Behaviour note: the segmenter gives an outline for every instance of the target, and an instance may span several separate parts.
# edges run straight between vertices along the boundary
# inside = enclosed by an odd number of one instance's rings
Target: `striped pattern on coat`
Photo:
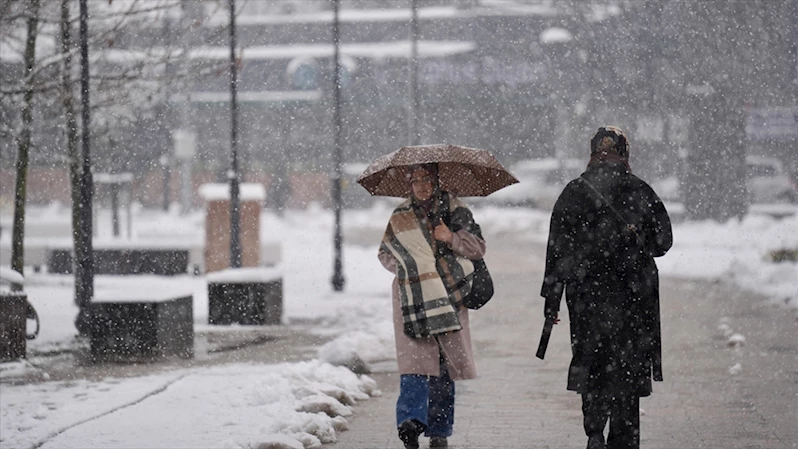
[[[469,294],[474,267],[471,261],[448,250],[445,243],[436,241],[433,235],[433,223],[426,213],[409,199],[396,208],[392,214],[381,244],[381,249],[390,252],[398,262],[397,273],[405,334],[414,338],[418,338],[461,330],[457,312],[463,297]],[[458,200],[448,201],[448,195],[444,194],[443,206],[451,211],[464,205]]]

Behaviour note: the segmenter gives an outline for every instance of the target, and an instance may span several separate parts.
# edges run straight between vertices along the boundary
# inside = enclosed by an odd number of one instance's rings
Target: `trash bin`
[[[24,279],[20,273],[0,266],[0,363],[26,357],[26,327],[27,293],[20,291],[11,291],[11,283],[22,284]]]

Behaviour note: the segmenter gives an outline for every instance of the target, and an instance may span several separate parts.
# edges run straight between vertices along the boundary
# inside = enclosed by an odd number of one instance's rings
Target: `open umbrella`
[[[440,187],[458,197],[475,196],[486,196],[504,187],[519,182],[516,178],[504,168],[489,151],[448,144],[435,144],[403,147],[396,151],[380,157],[370,164],[356,181],[373,195],[407,198],[411,195],[410,178],[412,166],[437,162]]]

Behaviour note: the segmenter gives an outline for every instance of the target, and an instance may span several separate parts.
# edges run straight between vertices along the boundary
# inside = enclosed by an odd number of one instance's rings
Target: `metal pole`
[[[340,90],[341,78],[339,28],[339,7],[340,0],[333,0],[333,8],[334,12],[333,25],[334,68],[333,77],[334,111],[334,173],[332,189],[334,214],[335,218],[334,235],[334,273],[332,279],[332,284],[334,291],[343,291],[345,281],[342,271],[342,245],[341,222],[341,176],[342,172],[341,137],[341,97]]]
[[[164,167],[163,180],[163,203],[162,207],[165,212],[169,210],[170,202],[170,190],[171,168],[168,161]]]
[[[171,166],[170,168],[171,162],[166,152],[159,159],[159,163],[163,170],[162,176],[163,176],[162,182],[163,186],[162,188],[163,192],[162,201],[162,208],[165,213],[169,210],[170,200],[171,195],[170,194]]]
[[[76,262],[75,266],[76,298],[80,310],[76,323],[76,327],[81,334],[87,334],[89,321],[88,306],[93,296],[93,213],[93,182],[91,168],[90,139],[90,114],[88,40],[88,13],[87,0],[79,0],[80,13],[79,17],[80,25],[79,33],[81,60],[82,125],[82,165],[80,177],[80,201],[79,208],[82,226],[79,232],[79,239],[80,243],[74,250]]]
[[[119,224],[119,189],[120,187],[116,180],[112,180],[110,186],[112,217],[112,231],[114,237],[119,237],[120,233]]]
[[[169,152],[166,148],[159,160],[159,162],[163,169],[163,202],[162,207],[164,212],[169,211],[170,193],[169,189],[170,177],[170,165]],[[171,45],[172,43],[170,31],[171,30],[169,16],[168,13],[163,20],[163,27],[164,41]],[[172,79],[172,62],[168,61],[165,68],[167,79]],[[171,85],[168,82],[165,86],[165,97],[170,98],[170,89]],[[170,104],[170,112],[174,111],[173,110]]]
[[[418,45],[419,35],[418,12],[418,0],[411,0],[411,9],[410,36],[411,52],[409,60],[409,103],[410,101],[408,116],[408,140],[410,145],[417,145],[420,143],[419,122],[419,103],[418,80]]]
[[[126,220],[127,236],[129,240],[132,239],[132,208],[131,201],[132,203],[131,184],[127,183],[125,188],[126,208]]]
[[[231,102],[231,142],[230,169],[228,175],[230,183],[230,216],[231,220],[230,263],[232,268],[241,268],[240,216],[240,199],[239,192],[240,176],[238,165],[237,145],[238,141],[237,129],[238,125],[237,88],[237,62],[235,52],[236,45],[235,22],[235,0],[229,0],[230,18],[230,80]]]

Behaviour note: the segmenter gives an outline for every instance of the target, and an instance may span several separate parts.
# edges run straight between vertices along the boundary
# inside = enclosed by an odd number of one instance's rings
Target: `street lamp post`
[[[343,291],[345,281],[342,271],[342,245],[341,222],[341,211],[342,207],[341,200],[342,155],[341,144],[341,69],[340,62],[339,7],[340,0],[333,0],[333,45],[334,49],[333,80],[334,112],[334,172],[332,188],[333,206],[335,219],[334,232],[334,273],[331,281],[334,291]]]
[[[163,194],[162,207],[165,212],[169,210],[170,200],[170,187],[171,173],[170,160],[168,155],[164,154],[159,159],[159,164],[161,165],[163,172]]]
[[[89,85],[88,32],[88,11],[87,0],[80,0],[79,7],[79,33],[81,60],[82,128],[82,166],[80,176],[80,200],[78,205],[80,218],[79,243],[74,249],[75,263],[76,302],[79,307],[79,313],[75,323],[79,333],[84,335],[88,334],[88,326],[90,322],[88,307],[92,299],[94,287],[93,280],[93,222],[92,218],[93,198],[93,179],[91,169],[90,140],[90,108]]]
[[[232,269],[241,267],[240,217],[240,197],[239,193],[240,183],[240,175],[238,167],[238,157],[237,150],[238,136],[237,132],[238,118],[237,95],[237,62],[235,53],[236,43],[235,20],[235,0],[229,0],[230,18],[230,81],[231,103],[231,141],[230,168],[228,174],[230,185],[230,216],[231,222],[230,233],[230,262]]]

